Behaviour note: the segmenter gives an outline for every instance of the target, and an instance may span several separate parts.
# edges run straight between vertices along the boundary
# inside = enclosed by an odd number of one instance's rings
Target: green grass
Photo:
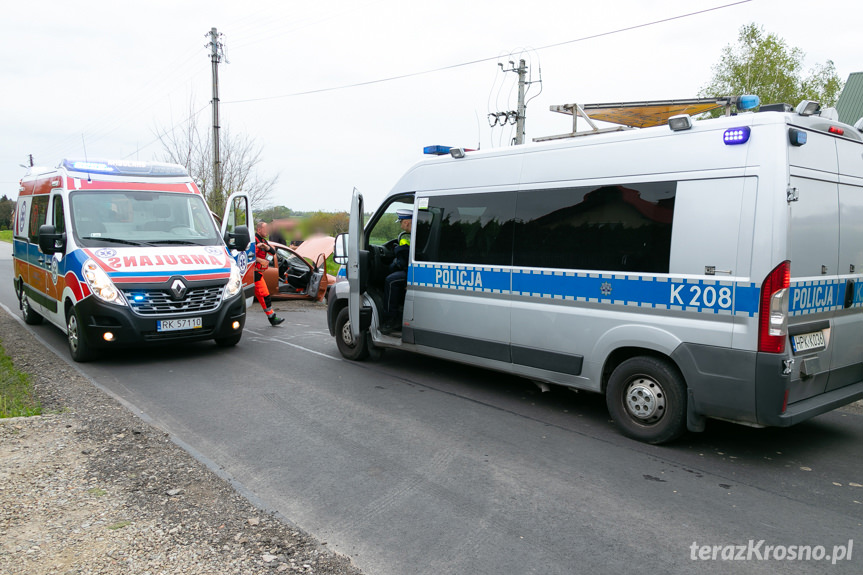
[[[29,376],[16,368],[0,344],[0,418],[38,415],[42,413],[41,406],[33,391]]]
[[[336,276],[341,265],[334,263],[332,254],[326,259],[326,272],[331,275]]]
[[[13,236],[12,234],[12,230],[0,230],[0,241],[4,241],[10,243],[12,243]]]

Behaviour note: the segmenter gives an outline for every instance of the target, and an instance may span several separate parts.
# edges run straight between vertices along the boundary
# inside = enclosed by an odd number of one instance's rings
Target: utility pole
[[[213,126],[213,184],[211,188],[210,207],[217,213],[221,213],[224,208],[224,199],[221,187],[221,175],[219,137],[219,100],[218,67],[222,57],[222,45],[219,39],[217,28],[213,27],[209,33],[210,41],[208,45],[211,49],[212,77],[212,104]]]
[[[527,81],[527,74],[528,68],[524,59],[520,59],[518,67],[516,69],[514,61],[509,61],[510,69],[505,69],[502,63],[498,63],[502,72],[514,72],[518,74],[518,102],[516,111],[494,112],[488,114],[489,124],[492,128],[499,124],[502,127],[508,124],[516,124],[516,134],[512,141],[513,145],[520,145],[524,143],[525,137],[526,105],[525,98],[527,87],[534,82]],[[535,82],[541,83],[541,78]]]
[[[526,116],[525,101],[526,75],[527,71],[525,59],[520,59],[517,71],[519,79],[518,88],[518,97],[517,118],[516,127],[515,144],[520,145],[524,143],[525,131],[525,114]]]

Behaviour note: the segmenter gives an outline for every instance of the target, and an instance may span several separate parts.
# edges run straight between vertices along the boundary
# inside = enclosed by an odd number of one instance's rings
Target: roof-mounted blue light
[[[64,159],[61,163],[61,167],[73,172],[108,174],[123,176],[156,176],[167,177],[188,176],[185,167],[175,164],[121,160],[98,160]]]
[[[750,139],[751,130],[748,126],[731,128],[724,131],[723,138],[725,145],[736,145],[745,143]]]
[[[760,100],[759,96],[755,95],[742,95],[737,97],[735,105],[738,110],[747,110],[755,108],[760,105]]]
[[[429,155],[445,155],[450,153],[451,147],[447,146],[434,145],[424,147],[423,153]]]

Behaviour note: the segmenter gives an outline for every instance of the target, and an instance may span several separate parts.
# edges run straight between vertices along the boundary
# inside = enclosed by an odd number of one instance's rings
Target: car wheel
[[[640,356],[623,361],[612,373],[606,391],[606,401],[609,413],[622,432],[629,437],[651,444],[659,444],[671,441],[682,435],[686,428],[686,387],[682,377],[674,366],[666,361],[652,357]]]
[[[67,341],[72,359],[77,362],[85,362],[93,359],[94,355],[93,351],[86,338],[80,318],[75,308],[71,307],[67,313]]]
[[[350,360],[357,361],[364,359],[368,353],[368,349],[366,341],[367,337],[367,333],[361,333],[359,339],[355,340],[351,332],[351,326],[348,308],[346,307],[341,310],[337,316],[335,326],[335,335],[338,348],[343,357]]]
[[[37,325],[42,323],[43,319],[41,315],[34,311],[30,304],[28,296],[24,292],[21,297],[21,307],[24,320],[26,324],[33,325]]]
[[[215,343],[220,347],[226,348],[233,347],[237,345],[241,339],[242,333],[234,335],[228,337],[218,338],[215,339]]]

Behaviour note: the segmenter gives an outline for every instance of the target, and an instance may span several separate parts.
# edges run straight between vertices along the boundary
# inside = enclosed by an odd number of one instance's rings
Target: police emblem
[[[605,296],[609,296],[611,294],[612,290],[612,286],[610,282],[603,282],[601,285],[600,289],[601,293]]]

